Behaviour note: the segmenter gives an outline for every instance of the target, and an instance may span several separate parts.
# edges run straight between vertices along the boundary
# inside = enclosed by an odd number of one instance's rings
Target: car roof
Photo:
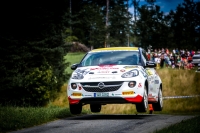
[[[99,48],[91,50],[90,52],[94,52],[107,51],[139,51],[139,48],[137,47],[108,47],[106,48]]]

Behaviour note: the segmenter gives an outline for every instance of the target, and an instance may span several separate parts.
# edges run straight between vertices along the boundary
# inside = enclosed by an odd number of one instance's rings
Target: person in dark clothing
[[[164,58],[164,54],[162,54],[161,57],[160,63],[160,67],[163,68],[164,66],[165,59]]]
[[[175,68],[175,60],[173,56],[170,58],[171,63],[171,67],[174,68]]]

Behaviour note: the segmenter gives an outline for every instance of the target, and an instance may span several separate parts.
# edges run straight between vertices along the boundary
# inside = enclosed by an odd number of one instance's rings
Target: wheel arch
[[[147,96],[149,92],[149,87],[148,82],[149,81],[145,80],[145,85],[147,89]]]
[[[162,82],[160,85],[161,92],[163,87],[162,84]]]

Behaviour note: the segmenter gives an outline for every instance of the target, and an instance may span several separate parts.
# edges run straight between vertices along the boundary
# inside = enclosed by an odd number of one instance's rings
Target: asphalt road
[[[72,117],[51,122],[42,125],[16,131],[12,132],[13,133],[151,133],[157,130],[159,130],[163,128],[190,118],[195,117],[193,116],[189,116],[167,115],[157,115],[153,114],[147,115],[110,115],[94,114],[92,115],[88,115]]]

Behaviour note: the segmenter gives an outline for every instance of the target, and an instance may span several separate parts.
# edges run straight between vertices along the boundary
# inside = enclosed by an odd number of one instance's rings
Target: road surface
[[[191,116],[169,115],[154,114],[134,115],[109,115],[95,114],[91,114],[93,115],[88,115],[72,117],[64,119],[62,119],[47,123],[42,125],[24,129],[17,131],[11,132],[14,133],[151,133],[157,130],[159,130],[163,128],[190,118],[194,117],[195,116]]]

